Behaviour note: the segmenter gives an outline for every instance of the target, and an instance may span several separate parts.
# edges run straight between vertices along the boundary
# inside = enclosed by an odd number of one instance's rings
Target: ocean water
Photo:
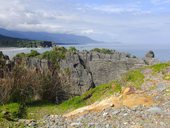
[[[89,50],[95,48],[105,48],[117,50],[117,51],[129,53],[138,57],[143,58],[145,55],[149,50],[153,50],[155,54],[155,57],[163,62],[165,61],[169,61],[170,59],[170,47],[163,47],[165,48],[159,47],[150,47],[134,46],[119,45],[103,44],[90,44],[86,45],[64,45],[64,47],[69,48],[67,47],[73,46],[80,50]],[[5,54],[9,56],[10,58],[14,57],[17,53],[22,53],[20,52],[29,53],[30,51],[31,50],[36,50],[41,53],[45,52],[46,51],[53,49],[51,48],[0,48],[0,52],[1,51]]]

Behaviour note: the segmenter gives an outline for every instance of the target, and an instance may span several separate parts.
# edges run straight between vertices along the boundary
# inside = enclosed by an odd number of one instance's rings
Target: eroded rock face
[[[22,62],[28,69],[35,70],[38,72],[46,73],[47,72],[52,72],[53,77],[57,76],[56,78],[61,84],[65,93],[67,93],[68,97],[71,96],[80,95],[82,94],[91,88],[98,86],[105,83],[111,82],[112,80],[120,78],[121,75],[131,69],[140,67],[151,63],[154,59],[152,57],[154,56],[148,57],[147,56],[147,60],[145,59],[140,59],[132,56],[132,57],[128,54],[115,51],[114,50],[112,54],[103,54],[103,53],[83,51],[83,52],[72,53],[68,52],[66,53],[65,58],[65,59],[60,60],[58,63],[60,68],[56,70],[53,66],[51,62],[47,60],[43,60],[36,58],[25,58]],[[14,60],[15,63],[19,63],[18,59]]]
[[[137,58],[132,57],[125,53],[121,53],[114,50],[112,54],[105,54],[96,52],[92,52],[84,51],[83,52],[71,53],[70,52],[66,53],[66,55],[65,59],[59,61],[60,69],[61,70],[57,72],[60,74],[60,78],[63,79],[68,79],[63,82],[64,81],[62,81],[65,91],[70,93],[70,95],[80,95],[82,94],[91,88],[92,88],[99,85],[110,82],[113,80],[118,78],[124,73],[131,69],[146,65],[147,64],[144,60]],[[44,72],[48,70],[52,72],[52,66],[50,62],[46,60],[42,60],[35,58],[28,58],[25,60],[25,64],[29,67],[28,68],[39,70]],[[148,57],[149,61],[153,59]],[[68,74],[68,78],[64,78],[67,76]]]
[[[155,64],[160,63],[160,61],[156,59],[155,60],[155,55],[153,51],[148,51],[143,59],[147,65],[151,65]]]
[[[114,55],[110,55],[110,57],[111,59],[102,58],[96,59],[93,60],[88,62],[90,69],[93,75],[95,85],[97,86],[101,84],[107,83],[111,81],[120,77],[122,73],[124,73],[130,69],[137,67],[140,65],[144,65],[146,64],[142,61],[136,58],[129,58],[120,54],[119,56],[112,54]]]
[[[150,52],[146,53],[145,57],[150,58],[154,58],[155,56],[154,52],[152,51],[148,51]]]
[[[140,67],[149,64],[145,62],[145,60],[134,57],[132,57],[125,53],[122,53],[115,51],[111,54],[104,54],[96,52],[91,52],[83,51],[85,52],[71,53],[67,53],[65,59],[60,61],[60,64],[61,70],[68,70],[70,74],[69,85],[68,92],[69,92],[75,95],[80,95],[82,94],[91,88],[110,82],[115,79],[119,79],[121,75],[131,69]]]
[[[7,55],[3,55],[2,51],[0,51],[0,78],[3,78],[5,73],[6,72],[10,72],[12,69],[14,65],[12,61],[10,61],[9,57]]]
[[[60,61],[60,69],[66,71],[70,77],[70,85],[69,90],[70,88],[70,93],[71,93],[75,95],[79,95],[85,92],[91,88],[95,87],[93,79],[92,71],[91,73],[90,68],[87,64],[84,58],[82,58],[79,54],[75,53],[67,53],[65,59]]]

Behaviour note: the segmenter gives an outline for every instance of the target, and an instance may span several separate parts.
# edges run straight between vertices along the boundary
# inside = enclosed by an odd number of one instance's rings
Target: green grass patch
[[[157,64],[150,67],[153,71],[155,73],[163,72],[169,65],[170,67],[170,63],[159,63],[161,64]]]
[[[125,74],[124,75],[122,78],[123,84],[127,86],[133,86],[138,89],[140,89],[142,84],[143,84],[144,80],[144,76],[141,72],[140,70],[134,70],[130,71]]]
[[[154,90],[158,87],[155,85],[151,85],[153,86],[150,86],[149,90]]]
[[[8,120],[15,120],[19,118],[25,118],[26,116],[26,107],[23,105],[16,103],[11,103],[4,105],[0,105],[0,118],[4,118]]]
[[[169,86],[166,90],[166,95],[170,96],[170,88]]]
[[[27,119],[38,119],[42,118],[46,115],[51,115],[60,113],[59,112],[59,110],[56,104],[51,104],[53,103],[49,104],[51,103],[47,104],[43,104],[42,102],[42,105],[36,105],[38,106],[34,105],[27,106]]]
[[[13,121],[18,118],[18,114],[20,113],[20,104],[16,103],[11,103],[4,105],[0,105],[0,128],[23,128],[25,127],[21,124],[16,123],[18,122]]]
[[[17,103],[9,103],[11,104],[4,105],[0,105],[0,118],[1,118],[5,115],[2,113],[7,112],[8,112],[10,117],[10,118],[14,119],[12,118],[17,118],[18,113],[19,111],[20,105]]]
[[[25,128],[24,124],[18,123],[19,122],[9,121],[5,119],[1,118],[0,119],[0,128]]]
[[[170,80],[170,74],[165,74],[163,77],[164,80]]]
[[[59,109],[60,107],[61,112],[70,111],[75,109],[81,107],[92,104],[93,103],[109,96],[114,95],[112,94],[121,92],[121,86],[117,83],[115,81],[115,83],[112,82],[108,84],[105,84],[98,86],[95,88],[88,91],[84,94],[81,96],[77,96],[65,102],[58,106]],[[115,86],[113,89],[112,85],[114,84]]]

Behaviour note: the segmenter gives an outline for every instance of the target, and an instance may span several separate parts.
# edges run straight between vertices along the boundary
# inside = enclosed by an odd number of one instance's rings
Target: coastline
[[[129,53],[136,56],[140,58],[143,58],[146,52],[150,50],[153,50],[155,53],[156,58],[160,60],[162,62],[166,62],[170,60],[170,50],[168,48],[164,49],[160,49],[154,48],[150,49],[146,48],[140,48],[142,49],[136,48],[127,47],[113,46],[109,46],[111,47],[106,46],[102,45],[104,46],[98,45],[98,46],[93,44],[94,45],[65,45],[63,46],[67,48],[71,46],[78,48],[77,49],[81,51],[82,50],[90,50],[97,47],[98,48],[102,48],[115,49],[117,51],[122,52]],[[22,52],[27,53],[31,52],[29,51],[32,50],[36,50],[41,53],[43,53],[43,52],[51,50],[53,48],[26,48],[10,47],[0,47],[0,51],[1,51],[5,54],[9,56],[11,58],[17,54]],[[60,45],[58,46],[62,46],[64,45]]]

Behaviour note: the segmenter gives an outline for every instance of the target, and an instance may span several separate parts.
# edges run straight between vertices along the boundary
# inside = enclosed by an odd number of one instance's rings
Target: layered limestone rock
[[[59,64],[59,68],[55,69],[50,61],[42,59],[34,58],[26,58],[22,59],[22,63],[29,69],[31,70],[35,70],[38,72],[46,73],[47,72],[52,72],[54,79],[56,74],[57,75],[56,77],[63,88],[63,90],[68,97],[71,96],[80,95],[82,94],[91,88],[98,86],[105,83],[111,82],[112,80],[120,78],[121,75],[131,69],[140,67],[145,65],[152,64],[156,62],[153,55],[147,55],[146,58],[142,59],[132,56],[128,54],[115,51],[114,52],[113,50],[111,54],[106,54],[93,51],[84,51],[80,52],[67,52],[64,59],[60,60],[57,63]],[[15,64],[20,63],[19,59],[14,59]]]

